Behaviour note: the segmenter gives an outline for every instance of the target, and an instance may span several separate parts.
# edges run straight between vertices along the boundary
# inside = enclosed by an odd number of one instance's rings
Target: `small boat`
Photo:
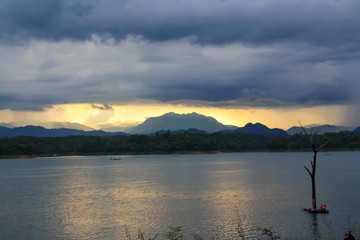
[[[326,209],[322,209],[316,208],[317,209],[311,208],[304,208],[303,210],[310,213],[321,213],[325,214],[330,212]]]
[[[112,156],[111,154],[110,160],[121,160],[121,157],[119,156]]]

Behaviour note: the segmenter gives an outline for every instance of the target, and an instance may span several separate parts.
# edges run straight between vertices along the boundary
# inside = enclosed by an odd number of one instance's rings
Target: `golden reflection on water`
[[[123,177],[114,175],[110,176],[106,181],[105,175],[109,172],[104,168],[96,168],[92,169],[88,168],[79,168],[70,170],[58,187],[62,189],[59,202],[56,195],[53,200],[58,203],[56,213],[60,223],[63,227],[63,235],[68,239],[124,239],[125,229],[126,225],[132,233],[136,232],[138,227],[144,228],[149,231],[152,223],[156,223],[167,227],[167,223],[161,223],[163,207],[156,203],[159,201],[169,199],[169,195],[164,192],[159,185],[154,183],[150,184],[144,180],[124,181]]]
[[[218,221],[217,227],[211,231],[222,232],[222,235],[226,237],[226,239],[235,238],[239,236],[238,231],[238,224],[242,228],[246,235],[250,237],[250,233],[254,228],[249,220],[251,215],[255,209],[253,205],[253,191],[247,184],[246,179],[239,175],[239,171],[229,170],[219,170],[214,174],[216,177],[216,183],[211,187],[215,190],[208,193],[207,194],[211,201],[211,206],[209,209],[213,218],[212,220]],[[246,175],[248,173],[244,172],[242,173]],[[210,221],[208,224],[211,225]]]
[[[60,204],[58,209],[62,222],[64,230],[64,235],[72,238],[70,239],[80,239],[86,236],[90,239],[95,235],[94,233],[101,230],[103,226],[101,219],[108,219],[112,215],[107,215],[103,210],[103,206],[104,202],[99,201],[103,193],[99,193],[100,190],[96,187],[96,180],[94,179],[95,175],[89,173],[83,169],[76,169],[79,171],[71,171],[72,174],[68,176],[64,181],[65,195]]]
[[[257,211],[262,211],[264,207],[259,205],[259,194],[251,187],[256,179],[247,169],[245,165],[239,168],[239,162],[184,162],[171,159],[165,164],[135,163],[124,161],[111,162],[112,166],[101,165],[94,167],[81,166],[67,169],[66,174],[57,182],[58,194],[53,196],[56,210],[54,211],[63,231],[60,235],[64,239],[126,239],[125,232],[125,225],[129,230],[132,236],[136,236],[138,227],[148,234],[153,235],[166,232],[168,226],[183,226],[184,232],[200,234],[205,237],[217,234],[228,239],[238,237],[237,226],[240,218],[246,235],[250,237],[255,227],[251,220]],[[273,197],[269,195],[265,197]]]

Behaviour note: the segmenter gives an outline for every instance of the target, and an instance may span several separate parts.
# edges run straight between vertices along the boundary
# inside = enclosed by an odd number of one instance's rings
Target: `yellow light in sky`
[[[344,116],[347,109],[345,106],[337,105],[302,108],[229,108],[205,107],[165,104],[157,103],[159,104],[142,104],[134,105],[130,104],[124,105],[113,105],[109,108],[99,104],[71,104],[55,105],[42,111],[38,112],[27,111],[23,112],[6,110],[0,110],[0,122],[16,122],[26,124],[32,124],[55,121],[58,122],[74,122],[86,125],[95,128],[111,127],[132,125],[141,123],[150,117],[156,117],[169,112],[174,112],[180,114],[185,114],[195,112],[207,116],[213,117],[223,124],[228,125],[233,125],[241,127],[250,122],[254,123],[259,122],[271,128],[278,128],[287,129],[293,126],[298,126],[299,121],[304,125],[317,123],[320,124],[334,124],[339,125],[343,124]]]

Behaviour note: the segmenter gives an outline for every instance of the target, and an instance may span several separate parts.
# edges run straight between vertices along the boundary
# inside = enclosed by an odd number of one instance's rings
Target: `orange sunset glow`
[[[220,122],[225,125],[233,125],[241,127],[250,122],[254,123],[259,122],[269,127],[286,129],[298,125],[298,121],[304,124],[322,123],[323,124],[344,124],[343,116],[348,109],[344,106],[336,105],[294,109],[278,108],[274,109],[262,108],[226,108],[204,107],[164,104],[138,105],[112,105],[107,108],[100,104],[64,104],[62,105],[56,105],[38,112],[1,110],[0,122],[13,122],[19,125],[34,125],[46,122],[68,122],[79,123],[95,129],[102,129],[108,127],[125,127],[140,124],[150,117],[157,117],[169,112],[183,114],[195,112],[207,116],[211,116]]]

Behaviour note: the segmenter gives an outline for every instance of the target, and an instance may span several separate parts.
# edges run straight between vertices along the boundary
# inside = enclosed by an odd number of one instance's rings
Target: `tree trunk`
[[[313,158],[312,169],[311,179],[312,185],[312,205],[313,209],[317,209],[316,194],[316,185],[315,181],[316,171],[316,166],[317,152],[315,148],[313,147],[314,154]]]
[[[312,147],[313,154],[313,159],[314,160],[310,161],[311,165],[311,171],[305,166],[304,166],[306,170],[309,174],[311,178],[312,188],[312,209],[316,210],[317,209],[316,192],[316,178],[315,180],[316,174],[317,154],[321,149],[327,145],[327,142],[320,146],[321,147],[316,147],[316,145],[313,139],[313,137],[317,134],[312,132],[309,135],[302,126],[300,123],[301,128],[307,137]]]

